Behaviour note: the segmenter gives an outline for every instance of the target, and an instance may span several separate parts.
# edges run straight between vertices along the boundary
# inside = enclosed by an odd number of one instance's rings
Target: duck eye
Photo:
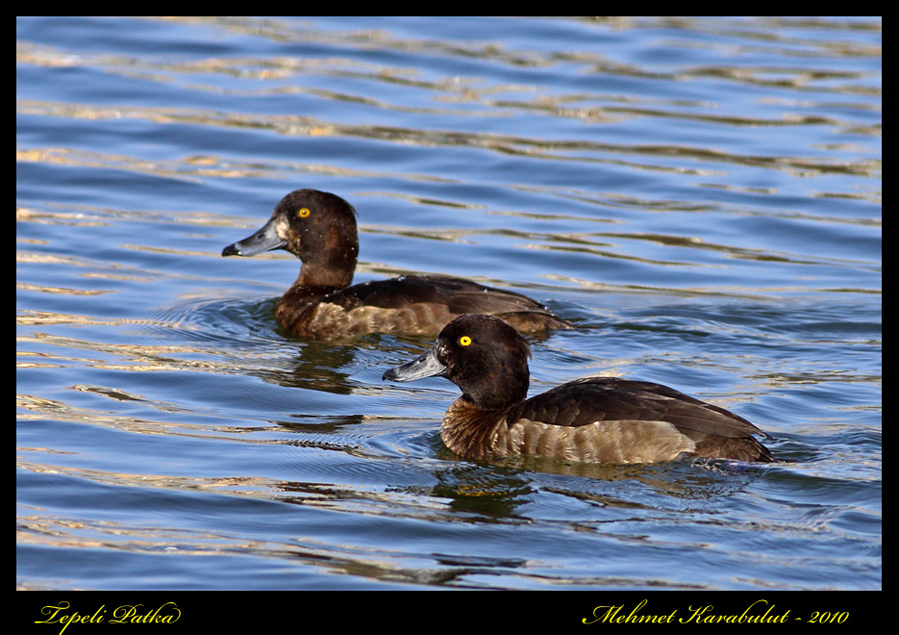
[[[301,208],[298,212],[299,217],[304,218],[308,217],[310,214],[310,210],[307,208]]]
[[[459,344],[464,347],[465,347],[469,346],[472,342],[471,338],[468,336],[462,336],[459,340]]]

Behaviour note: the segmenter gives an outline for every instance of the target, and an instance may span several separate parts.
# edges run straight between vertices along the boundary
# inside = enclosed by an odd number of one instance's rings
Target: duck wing
[[[548,328],[573,328],[572,324],[555,315],[542,304],[524,295],[511,291],[489,287],[464,279],[435,276],[412,275],[361,283],[329,294],[321,298],[321,302],[337,305],[348,311],[361,307],[373,307],[398,310],[407,308],[411,305],[427,305],[439,308],[451,317],[469,313],[478,313],[496,315],[522,331],[542,330]]]
[[[519,420],[545,422],[561,426],[584,426],[601,421],[626,421],[638,426],[640,422],[669,422],[682,434],[696,443],[696,455],[738,459],[750,461],[772,461],[770,452],[751,435],[771,437],[747,420],[725,409],[699,400],[671,388],[656,383],[614,378],[586,378],[567,383],[531,398],[512,408],[506,420],[511,424]]]

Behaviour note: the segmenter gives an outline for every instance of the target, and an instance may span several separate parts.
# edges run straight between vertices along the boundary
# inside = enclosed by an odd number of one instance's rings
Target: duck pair
[[[609,463],[653,463],[689,456],[772,462],[771,452],[752,435],[771,437],[742,417],[659,384],[614,378],[588,377],[572,381],[528,399],[530,346],[520,334],[574,327],[542,305],[524,295],[455,278],[415,275],[351,285],[358,255],[358,236],[354,208],[340,196],[308,189],[291,192],[280,201],[269,221],[254,234],[223,249],[222,256],[248,256],[283,248],[303,261],[298,279],[276,304],[275,317],[287,329],[299,336],[331,342],[373,332],[438,336],[433,346],[421,357],[384,373],[383,379],[403,382],[434,376],[446,377],[462,390],[462,396],[448,408],[441,427],[441,438],[450,449],[466,458],[481,459],[514,455],[542,455],[564,460]]]

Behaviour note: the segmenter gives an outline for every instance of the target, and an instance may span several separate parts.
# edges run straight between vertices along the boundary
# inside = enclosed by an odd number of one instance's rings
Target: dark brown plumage
[[[330,193],[307,189],[293,191],[280,201],[269,221],[257,232],[245,239],[224,248],[222,256],[249,256],[275,249],[284,249],[297,256],[303,263],[297,280],[276,303],[275,316],[286,329],[300,336],[323,340],[339,340],[373,332],[436,336],[453,317],[468,313],[483,313],[497,316],[523,332],[536,332],[549,329],[572,328],[571,324],[555,315],[540,303],[518,293],[484,286],[464,279],[415,275],[351,285],[358,257],[358,235],[354,208],[342,198]]]
[[[486,315],[464,315],[450,322],[427,353],[407,364],[385,371],[384,379],[408,381],[431,376],[442,376],[457,384],[464,394],[448,408],[441,427],[441,437],[449,448],[465,457],[479,459],[524,454],[544,455],[560,459],[609,463],[650,463],[674,459],[684,455],[766,462],[773,461],[771,454],[753,435],[771,437],[742,417],[659,384],[615,378],[589,377],[569,382],[527,400],[529,345],[516,331],[501,321]]]

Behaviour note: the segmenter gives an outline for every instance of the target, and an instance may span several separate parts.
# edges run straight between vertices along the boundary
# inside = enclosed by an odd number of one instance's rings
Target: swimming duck
[[[447,324],[431,348],[417,359],[384,372],[383,380],[410,381],[433,376],[445,377],[462,389],[462,395],[448,408],[442,423],[440,436],[449,448],[466,459],[484,459],[515,455],[542,455],[564,460],[617,464],[662,462],[685,456],[712,457],[764,462],[773,461],[770,451],[751,435],[770,436],[742,417],[657,383],[594,376],[575,380],[528,399],[530,347],[522,336],[502,321],[488,315],[462,315]]]
[[[355,209],[344,199],[334,194],[310,189],[292,191],[278,203],[269,221],[254,234],[223,249],[222,256],[250,256],[276,249],[283,249],[297,256],[302,262],[300,273],[293,285],[276,303],[275,315],[280,324],[296,335],[321,340],[339,340],[374,332],[434,336],[454,317],[468,313],[483,313],[496,315],[523,332],[536,332],[551,329],[573,328],[572,324],[555,315],[543,305],[521,294],[489,287],[459,278],[422,275],[412,275],[351,285],[358,257],[358,239]]]

